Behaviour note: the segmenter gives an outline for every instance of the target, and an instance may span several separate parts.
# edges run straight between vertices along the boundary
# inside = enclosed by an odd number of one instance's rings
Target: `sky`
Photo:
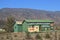
[[[37,9],[42,10],[55,11],[60,11],[60,0],[0,0],[0,9],[3,8],[26,8]]]

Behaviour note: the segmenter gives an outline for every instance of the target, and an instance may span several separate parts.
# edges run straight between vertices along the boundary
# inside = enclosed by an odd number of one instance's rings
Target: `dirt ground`
[[[53,31],[49,32],[45,32],[35,33],[31,33],[27,34],[23,32],[13,33],[1,33],[0,36],[0,40],[60,40],[60,31]]]

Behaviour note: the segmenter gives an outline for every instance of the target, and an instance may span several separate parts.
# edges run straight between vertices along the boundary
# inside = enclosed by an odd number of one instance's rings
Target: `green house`
[[[38,32],[45,31],[49,31],[54,30],[54,22],[50,20],[23,20],[25,21],[20,22],[22,21],[16,21],[15,25],[14,26],[14,32]]]

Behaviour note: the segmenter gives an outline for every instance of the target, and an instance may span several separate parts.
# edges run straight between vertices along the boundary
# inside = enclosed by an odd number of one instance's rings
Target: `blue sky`
[[[55,11],[60,11],[60,0],[0,0],[0,8],[26,8],[37,9],[42,10]]]

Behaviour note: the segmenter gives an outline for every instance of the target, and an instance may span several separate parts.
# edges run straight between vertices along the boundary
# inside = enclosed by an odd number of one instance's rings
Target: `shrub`
[[[41,39],[41,37],[38,33],[35,38],[37,39]]]
[[[28,31],[26,34],[26,39],[31,39],[31,36]]]
[[[7,36],[7,39],[9,39],[9,36]]]
[[[50,35],[48,34],[46,34],[45,38],[49,39],[50,37]]]
[[[1,39],[4,39],[4,37],[1,37]]]
[[[17,35],[14,35],[14,37],[17,37]]]

